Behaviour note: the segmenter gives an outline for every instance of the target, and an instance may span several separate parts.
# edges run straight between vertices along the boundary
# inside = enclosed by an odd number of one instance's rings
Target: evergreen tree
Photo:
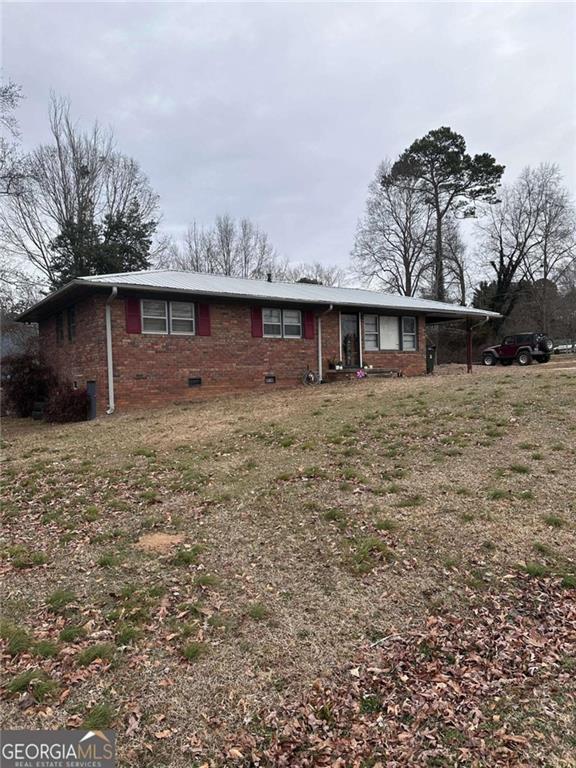
[[[495,203],[495,194],[505,167],[496,163],[494,157],[487,153],[472,156],[466,152],[466,143],[463,137],[446,126],[431,131],[424,137],[415,141],[402,154],[392,167],[390,174],[383,180],[383,184],[394,183],[401,186],[416,182],[425,201],[432,207],[435,218],[435,250],[433,288],[433,298],[445,302],[446,296],[443,232],[443,224],[447,216],[459,211],[464,215],[472,215],[474,211],[472,203],[478,200]]]

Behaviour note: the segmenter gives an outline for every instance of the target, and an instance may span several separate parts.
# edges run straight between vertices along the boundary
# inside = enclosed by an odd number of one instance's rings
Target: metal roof
[[[43,301],[23,314],[19,319],[30,320],[39,316],[41,303],[42,309],[51,302],[51,297],[61,296],[74,286],[91,287],[115,286],[122,289],[133,289],[179,293],[188,293],[227,298],[263,301],[271,301],[328,306],[332,305],[366,309],[424,313],[428,316],[449,318],[468,317],[477,318],[500,317],[498,313],[476,308],[418,298],[384,293],[372,290],[355,288],[339,288],[307,283],[272,282],[185,271],[167,270],[150,270],[146,271],[102,275],[77,278],[59,291],[46,297]]]

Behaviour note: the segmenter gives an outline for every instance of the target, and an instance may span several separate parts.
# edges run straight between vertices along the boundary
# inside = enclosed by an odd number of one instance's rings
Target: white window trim
[[[141,325],[141,330],[142,334],[153,335],[168,335],[169,331],[169,326],[168,301],[153,299],[140,299]],[[148,316],[144,314],[144,301],[163,301],[165,308],[165,314],[164,318],[166,322],[166,330],[164,331],[152,330],[154,331],[145,330],[144,325],[144,319],[154,319],[158,320],[162,318],[155,316]]]
[[[284,329],[286,324],[284,320],[284,309],[277,307],[267,307],[262,309],[262,330],[263,338],[294,340],[301,340],[303,337],[303,319],[301,310],[287,310],[290,311],[298,311],[300,318],[300,333],[298,336],[294,335],[286,335]],[[276,310],[280,312],[279,334],[264,333],[264,325],[278,325],[275,323],[267,323],[264,319],[264,309]],[[288,325],[295,325],[295,323],[288,323]]]
[[[196,306],[194,302],[174,302],[170,301],[169,318],[169,331],[170,335],[195,336],[196,334]],[[180,303],[192,304],[192,318],[185,318],[173,317],[172,305]],[[172,323],[173,319],[180,320],[192,320],[193,331],[177,331],[173,330]]]
[[[303,319],[301,310],[286,310],[282,309],[282,334],[283,338],[290,340],[291,339],[302,339],[303,333]],[[300,331],[298,335],[286,335],[285,330],[285,325],[296,325],[296,323],[286,323],[284,315],[285,311],[297,312],[299,316],[299,324]]]
[[[400,330],[401,347],[401,351],[409,353],[418,351],[418,316],[411,316],[407,315],[401,317]],[[404,318],[409,318],[414,320],[415,324],[415,329],[414,333],[404,333]],[[406,349],[404,343],[404,336],[413,337],[414,339],[414,347]]]
[[[372,352],[376,352],[380,351],[380,323],[378,314],[369,313],[363,315],[364,341],[364,351],[369,353]],[[367,332],[366,327],[366,318],[376,318],[376,331],[371,331]],[[376,335],[376,348],[368,348],[366,344],[366,338],[368,332],[372,336]]]
[[[413,353],[419,351],[419,341],[418,337],[419,329],[419,319],[417,315],[388,315],[382,314],[368,313],[364,315],[363,330],[363,348],[365,353],[384,352],[400,352]],[[394,347],[382,347],[381,318],[388,318],[397,320],[398,334],[398,346]],[[376,349],[366,348],[366,317],[377,317],[377,343],[378,345]],[[412,318],[415,322],[415,333],[404,333],[404,318]],[[404,336],[409,337],[414,339],[414,348],[406,348],[404,342]],[[375,332],[370,332],[373,336]]]
[[[264,307],[261,309],[262,321],[262,334],[264,338],[282,338],[283,328],[283,315],[281,309],[277,307]],[[280,312],[278,313],[280,314],[278,323],[267,322],[264,317],[265,310]],[[278,326],[278,333],[266,333],[264,329],[265,325],[271,325]]]

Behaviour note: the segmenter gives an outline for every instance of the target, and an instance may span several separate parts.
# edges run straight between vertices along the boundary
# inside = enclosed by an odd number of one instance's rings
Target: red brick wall
[[[307,365],[316,370],[316,339],[284,339],[252,338],[250,305],[210,303],[211,336],[181,336],[146,334],[126,334],[125,329],[124,302],[120,300],[113,303],[113,336],[116,400],[119,411],[129,407],[184,401],[206,397],[210,393],[222,393],[258,387],[271,389],[280,386],[291,386],[299,383]],[[202,377],[201,387],[188,388],[188,379],[192,377]],[[266,385],[264,379],[265,375],[275,375],[277,385]]]
[[[418,317],[418,342],[416,351],[363,351],[363,364],[381,368],[398,369],[402,371],[405,376],[421,375],[426,373],[426,359],[425,352],[426,346],[425,321],[425,317]],[[362,339],[364,332],[362,322]]]
[[[183,336],[127,333],[124,301],[120,296],[112,304],[113,355],[116,408],[118,412],[203,398],[215,394],[258,388],[263,390],[298,384],[306,367],[317,370],[317,329],[314,339],[272,339],[251,337],[251,305],[236,303],[210,303],[211,336]],[[76,304],[76,340],[69,342],[64,321],[64,342],[59,345],[56,340],[55,316],[40,324],[41,343],[45,358],[61,378],[76,381],[83,387],[88,380],[96,380],[98,414],[104,414],[108,404],[105,334],[105,296],[95,296]],[[401,369],[405,375],[425,374],[425,318],[419,318],[419,349],[415,352],[363,352],[363,362],[377,367]],[[326,373],[330,359],[340,360],[339,310],[334,310],[322,318],[323,364]],[[202,377],[201,387],[188,387],[188,378]],[[275,375],[276,385],[265,384],[265,375]]]
[[[40,351],[45,362],[51,366],[61,381],[77,382],[79,387],[84,387],[88,381],[96,381],[96,393],[99,413],[103,413],[107,406],[107,387],[104,306],[104,298],[93,296],[74,303],[76,318],[76,332],[74,340],[70,341],[68,335],[66,309],[62,311],[64,337],[61,342],[57,342],[56,329],[56,314],[39,323]]]

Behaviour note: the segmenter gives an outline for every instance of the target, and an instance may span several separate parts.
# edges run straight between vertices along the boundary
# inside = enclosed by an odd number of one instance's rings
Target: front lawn
[[[2,582],[3,717],[5,728],[110,727],[117,731],[120,766],[327,765],[341,756],[343,765],[570,765],[576,745],[574,662],[576,651],[576,372],[534,366],[421,379],[366,381],[228,399],[65,426],[7,422],[4,428]]]

